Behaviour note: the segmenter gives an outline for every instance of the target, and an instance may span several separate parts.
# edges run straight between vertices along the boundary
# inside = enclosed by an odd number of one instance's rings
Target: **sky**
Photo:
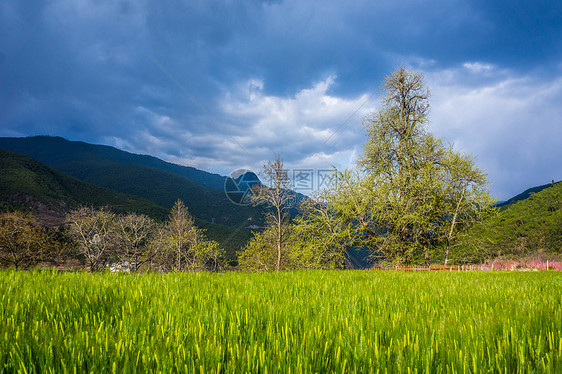
[[[428,130],[463,153],[474,155],[477,166],[487,172],[495,198],[505,200],[530,187],[562,179],[562,1],[527,0],[345,1],[214,1],[210,0],[166,1],[63,0],[41,1],[0,0],[0,136],[50,135],[110,146],[225,175],[241,167],[259,171],[264,163],[279,154],[290,170],[351,167],[361,155],[366,138],[363,122],[381,107],[381,81],[400,66],[423,73],[431,94]]]

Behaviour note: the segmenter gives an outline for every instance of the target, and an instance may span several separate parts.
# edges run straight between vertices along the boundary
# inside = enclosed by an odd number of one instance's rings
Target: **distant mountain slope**
[[[66,164],[70,159],[76,162],[101,161],[111,161],[123,164],[136,164],[149,166],[168,171],[187,177],[197,183],[223,192],[226,177],[204,171],[191,167],[182,166],[167,162],[151,156],[129,153],[110,146],[96,145],[78,141],[70,141],[61,137],[39,136],[22,138],[0,138],[0,148],[27,155],[52,167],[58,168],[57,166]]]
[[[167,218],[169,210],[149,200],[135,196],[117,192],[110,189],[87,183],[51,168],[27,156],[0,149],[0,211],[15,210],[30,211],[38,215],[41,223],[52,226],[63,224],[65,214],[72,209],[84,205],[92,206],[98,208],[105,206],[118,213],[125,213],[132,212],[149,216],[161,222]],[[228,258],[234,260],[236,251],[247,242],[250,237],[249,232],[195,218],[195,224],[206,231],[206,235],[220,244],[226,249]]]
[[[87,205],[98,207],[107,205],[117,212],[134,212],[147,215],[162,220],[167,216],[168,212],[165,208],[145,199],[116,192],[109,189],[86,183],[47,166],[27,156],[0,149],[0,201],[5,209],[27,210],[35,208],[39,205],[52,212],[64,213],[81,205]]]
[[[171,164],[150,156],[135,155],[110,147],[66,140],[58,137],[39,136],[26,138],[0,138],[0,147],[28,155],[62,172],[86,182],[141,197],[169,209],[178,198],[184,201],[193,216],[208,221],[238,227],[248,226],[247,221],[261,222],[262,218],[261,210],[255,207],[232,204],[224,192],[224,177],[219,176],[194,169]],[[222,183],[220,190],[204,186],[186,177],[188,173],[205,174],[210,184],[216,187]]]
[[[547,184],[530,188],[519,194],[513,197],[508,200],[497,203],[496,206],[501,207],[503,207],[511,204],[518,201],[526,199],[534,193],[538,193],[544,189],[552,186],[552,183],[548,183],[550,184]]]
[[[473,231],[471,241],[478,244],[478,250],[492,257],[504,255],[524,255],[531,252],[551,251],[562,254],[562,182],[539,187],[543,188],[538,192],[531,194],[526,198],[505,206],[495,215],[486,220],[484,224]]]

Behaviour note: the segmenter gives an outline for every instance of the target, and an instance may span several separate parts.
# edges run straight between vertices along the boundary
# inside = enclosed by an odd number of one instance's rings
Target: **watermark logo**
[[[309,195],[315,192],[335,189],[337,181],[337,172],[333,169],[320,169],[297,168],[289,170],[285,170],[284,177],[290,180],[289,192],[295,192],[295,200],[300,200],[299,195]],[[224,190],[230,201],[237,205],[251,205],[253,196],[256,192],[253,188],[254,185],[262,183],[255,173],[248,169],[235,169],[225,181],[225,186]],[[269,181],[263,182],[267,185]]]
[[[334,169],[292,169],[292,185],[295,192],[299,192],[305,194],[315,191],[320,191],[333,189],[336,187],[337,177],[336,179],[337,174]]]
[[[317,171],[317,177],[318,181],[317,188],[318,191],[335,189],[337,182],[337,172],[333,169],[321,169]]]
[[[305,191],[314,191],[314,169],[294,169],[292,174],[293,186],[294,190]]]
[[[225,181],[224,191],[229,200],[235,204],[244,206],[252,204],[252,196],[253,192],[252,187],[256,184],[260,183],[258,176],[255,173],[248,169],[236,169],[230,173],[229,177]]]

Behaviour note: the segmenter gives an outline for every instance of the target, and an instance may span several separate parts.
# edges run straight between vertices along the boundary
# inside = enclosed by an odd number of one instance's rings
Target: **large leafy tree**
[[[471,157],[457,152],[426,131],[429,109],[429,92],[425,86],[422,74],[408,71],[401,67],[384,81],[383,88],[387,93],[383,100],[383,107],[365,120],[368,137],[362,158],[358,161],[358,169],[339,172],[337,186],[329,196],[327,207],[334,211],[334,215],[347,224],[344,231],[349,238],[349,245],[364,245],[372,248],[377,255],[395,263],[408,263],[418,254],[424,254],[426,264],[430,263],[430,253],[439,245],[446,243],[445,258],[447,262],[450,245],[459,237],[459,233],[473,222],[479,219],[489,206],[492,200],[487,190],[485,174],[475,166]]]
[[[300,215],[295,218],[291,226],[291,232],[292,236],[291,245],[291,258],[299,269],[327,269],[342,268],[345,264],[348,239],[345,224],[338,220],[333,210],[326,209],[326,205],[316,199],[304,199],[299,206]]]

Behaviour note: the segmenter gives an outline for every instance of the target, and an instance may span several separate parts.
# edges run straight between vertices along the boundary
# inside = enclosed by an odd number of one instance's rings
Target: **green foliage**
[[[344,224],[334,216],[335,212],[326,209],[324,205],[318,203],[311,199],[305,199],[299,208],[301,213],[293,222],[290,228],[292,232],[291,251],[293,262],[297,265],[296,269],[329,269],[342,268],[344,265],[348,248],[349,238],[348,233]]]
[[[454,151],[425,131],[429,108],[427,91],[421,74],[408,72],[401,68],[385,79],[383,87],[387,92],[383,108],[365,120],[368,136],[357,170],[336,171],[337,183],[301,208],[301,215],[289,225],[287,217],[289,195],[283,192],[287,189],[288,180],[279,157],[265,165],[264,173],[272,183],[270,187],[258,187],[254,199],[260,202],[267,202],[272,208],[267,230],[255,236],[242,253],[240,263],[243,269],[265,271],[272,270],[272,253],[277,252],[276,269],[335,268],[343,265],[345,252],[352,247],[370,248],[374,257],[391,263],[402,264],[420,260],[429,265],[432,257],[443,257],[446,265],[451,248],[473,224],[490,212],[492,199],[487,189],[486,175],[476,167],[472,158]]]
[[[251,199],[255,204],[262,204],[269,208],[266,212],[266,229],[253,237],[240,254],[239,259],[240,268],[246,271],[271,271],[309,269],[331,269],[343,266],[346,246],[342,244],[341,237],[330,214],[319,204],[310,199],[302,199],[303,203],[298,209],[301,213],[294,221],[290,222],[290,210],[294,207],[296,196],[290,189],[291,182],[281,160],[278,155],[275,160],[264,165],[264,174],[268,186],[260,185],[255,185]]]
[[[422,252],[427,266],[431,262],[430,255],[445,242],[445,265],[447,261],[450,246],[462,232],[486,213],[492,200],[487,190],[485,174],[476,167],[471,157],[456,152],[425,131],[429,107],[428,100],[429,94],[424,85],[423,76],[400,68],[385,80],[383,87],[387,92],[383,108],[365,120],[368,136],[363,156],[359,161],[359,169],[338,172],[337,186],[325,196],[327,209],[334,212],[332,216],[340,221],[343,236],[348,238],[348,246],[356,245],[372,248],[374,255],[396,264],[410,263]]]
[[[132,274],[126,275],[0,271],[0,372],[92,372],[97,373],[120,372],[288,373],[375,372],[403,373],[526,372],[559,373],[562,369],[562,279],[560,272],[430,272],[420,273],[360,271],[318,271],[264,274],[231,273]]]
[[[239,264],[241,271],[264,272],[280,270],[336,269],[344,267],[347,248],[342,240],[341,233],[335,228],[330,226],[334,221],[324,215],[324,210],[313,211],[311,207],[303,207],[304,213],[292,222],[283,224],[281,238],[281,267],[277,269],[278,246],[277,248],[278,229],[274,224],[263,231],[255,234],[239,254]]]
[[[557,183],[550,187],[543,189],[539,192],[531,195],[526,199],[515,202],[502,208],[494,215],[472,230],[463,249],[467,253],[467,257],[480,261],[502,256],[525,256],[537,252],[547,252],[562,253],[562,183]]]
[[[178,200],[172,208],[166,225],[160,230],[160,234],[155,244],[156,248],[155,265],[157,269],[164,271],[177,271],[216,270],[220,268],[224,265],[224,252],[215,241],[210,241],[204,236],[203,231],[195,226],[193,220],[183,202]]]
[[[280,267],[277,269],[278,248],[277,244],[278,234],[278,228],[272,225],[261,232],[255,234],[240,252],[238,258],[238,264],[241,270],[256,272],[268,272],[278,270],[285,270],[290,269],[290,265],[287,261],[287,248],[288,250],[287,240],[289,232],[286,224],[281,227],[282,233],[281,237],[284,240],[280,243],[281,247],[281,258]]]

